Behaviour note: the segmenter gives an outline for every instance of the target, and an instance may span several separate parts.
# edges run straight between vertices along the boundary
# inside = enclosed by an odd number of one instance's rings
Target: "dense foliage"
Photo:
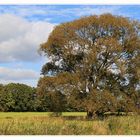
[[[34,111],[36,110],[38,105],[37,106],[36,89],[31,87],[24,84],[9,83],[11,84],[4,85],[0,85],[0,111],[6,111],[4,112],[11,111],[19,112],[23,111],[21,112],[28,111]]]
[[[64,95],[60,93],[55,93],[53,94],[49,93],[49,90],[46,95],[41,96],[36,94],[36,88],[34,88],[24,84],[14,83],[9,83],[11,84],[4,85],[0,84],[0,111],[5,112],[44,112],[55,112],[60,111],[58,112],[67,111],[78,111],[75,109],[71,109],[73,108],[65,104],[68,104]]]
[[[108,111],[122,111],[127,112],[134,111],[132,112],[138,111],[138,107],[140,104],[139,86],[140,80],[140,34],[140,22],[132,20],[119,16],[114,16],[110,14],[103,14],[105,15],[84,17],[74,21],[61,24],[55,27],[53,31],[46,42],[42,44],[40,50],[49,58],[49,62],[44,65],[42,69],[43,78],[40,78],[37,90],[40,97],[53,96],[55,100],[54,101],[54,105],[56,99],[55,97],[58,92],[62,97],[67,99],[67,103],[77,109],[82,109],[87,111],[87,115],[89,118],[93,118],[93,116],[99,116],[103,114]],[[60,105],[61,104],[65,104],[61,98],[57,98]]]

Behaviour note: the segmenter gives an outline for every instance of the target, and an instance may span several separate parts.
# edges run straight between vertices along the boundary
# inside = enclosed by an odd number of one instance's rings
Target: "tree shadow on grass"
[[[86,120],[86,116],[60,116],[65,120]]]

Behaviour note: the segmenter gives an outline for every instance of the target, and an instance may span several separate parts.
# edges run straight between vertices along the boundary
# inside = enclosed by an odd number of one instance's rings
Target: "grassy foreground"
[[[0,113],[0,134],[3,135],[140,135],[140,116],[123,116],[119,117],[111,116],[106,119],[102,121],[98,120],[91,121],[81,120],[67,120],[66,117],[65,118],[61,117],[49,117],[49,113],[36,113],[30,112],[28,113]],[[67,113],[63,113],[63,116],[85,116],[87,114],[83,112],[81,113],[75,112],[69,113],[65,112]]]

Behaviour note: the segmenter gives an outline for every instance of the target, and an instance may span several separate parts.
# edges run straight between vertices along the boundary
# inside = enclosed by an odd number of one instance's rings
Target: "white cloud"
[[[39,77],[39,73],[33,70],[29,69],[15,69],[3,67],[0,67],[0,80],[6,80],[4,81],[11,80],[16,80],[14,81],[18,80],[16,81],[21,80],[30,80],[37,79]]]
[[[39,76],[40,76],[39,72],[33,71],[35,70],[27,69],[17,69],[2,67],[0,67],[0,83],[6,84],[11,83],[22,83],[32,86],[36,87],[38,80]]]
[[[19,17],[15,15],[8,14],[4,14],[0,16],[0,62],[5,62],[20,61],[29,61],[33,62],[34,61],[39,60],[40,57],[37,52],[38,49],[40,44],[41,43],[47,40],[48,37],[54,26],[53,24],[43,21],[30,22],[23,18]]]

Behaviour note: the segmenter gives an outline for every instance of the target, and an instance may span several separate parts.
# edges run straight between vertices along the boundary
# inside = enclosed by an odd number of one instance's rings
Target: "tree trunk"
[[[92,120],[93,118],[93,112],[89,111],[87,111],[87,118],[88,120]]]
[[[87,118],[88,120],[92,120],[96,118],[100,119],[101,120],[105,119],[104,118],[104,113],[103,112],[95,111],[97,112],[87,111]]]
[[[96,111],[96,115],[100,120],[104,120],[104,113],[102,112]]]

